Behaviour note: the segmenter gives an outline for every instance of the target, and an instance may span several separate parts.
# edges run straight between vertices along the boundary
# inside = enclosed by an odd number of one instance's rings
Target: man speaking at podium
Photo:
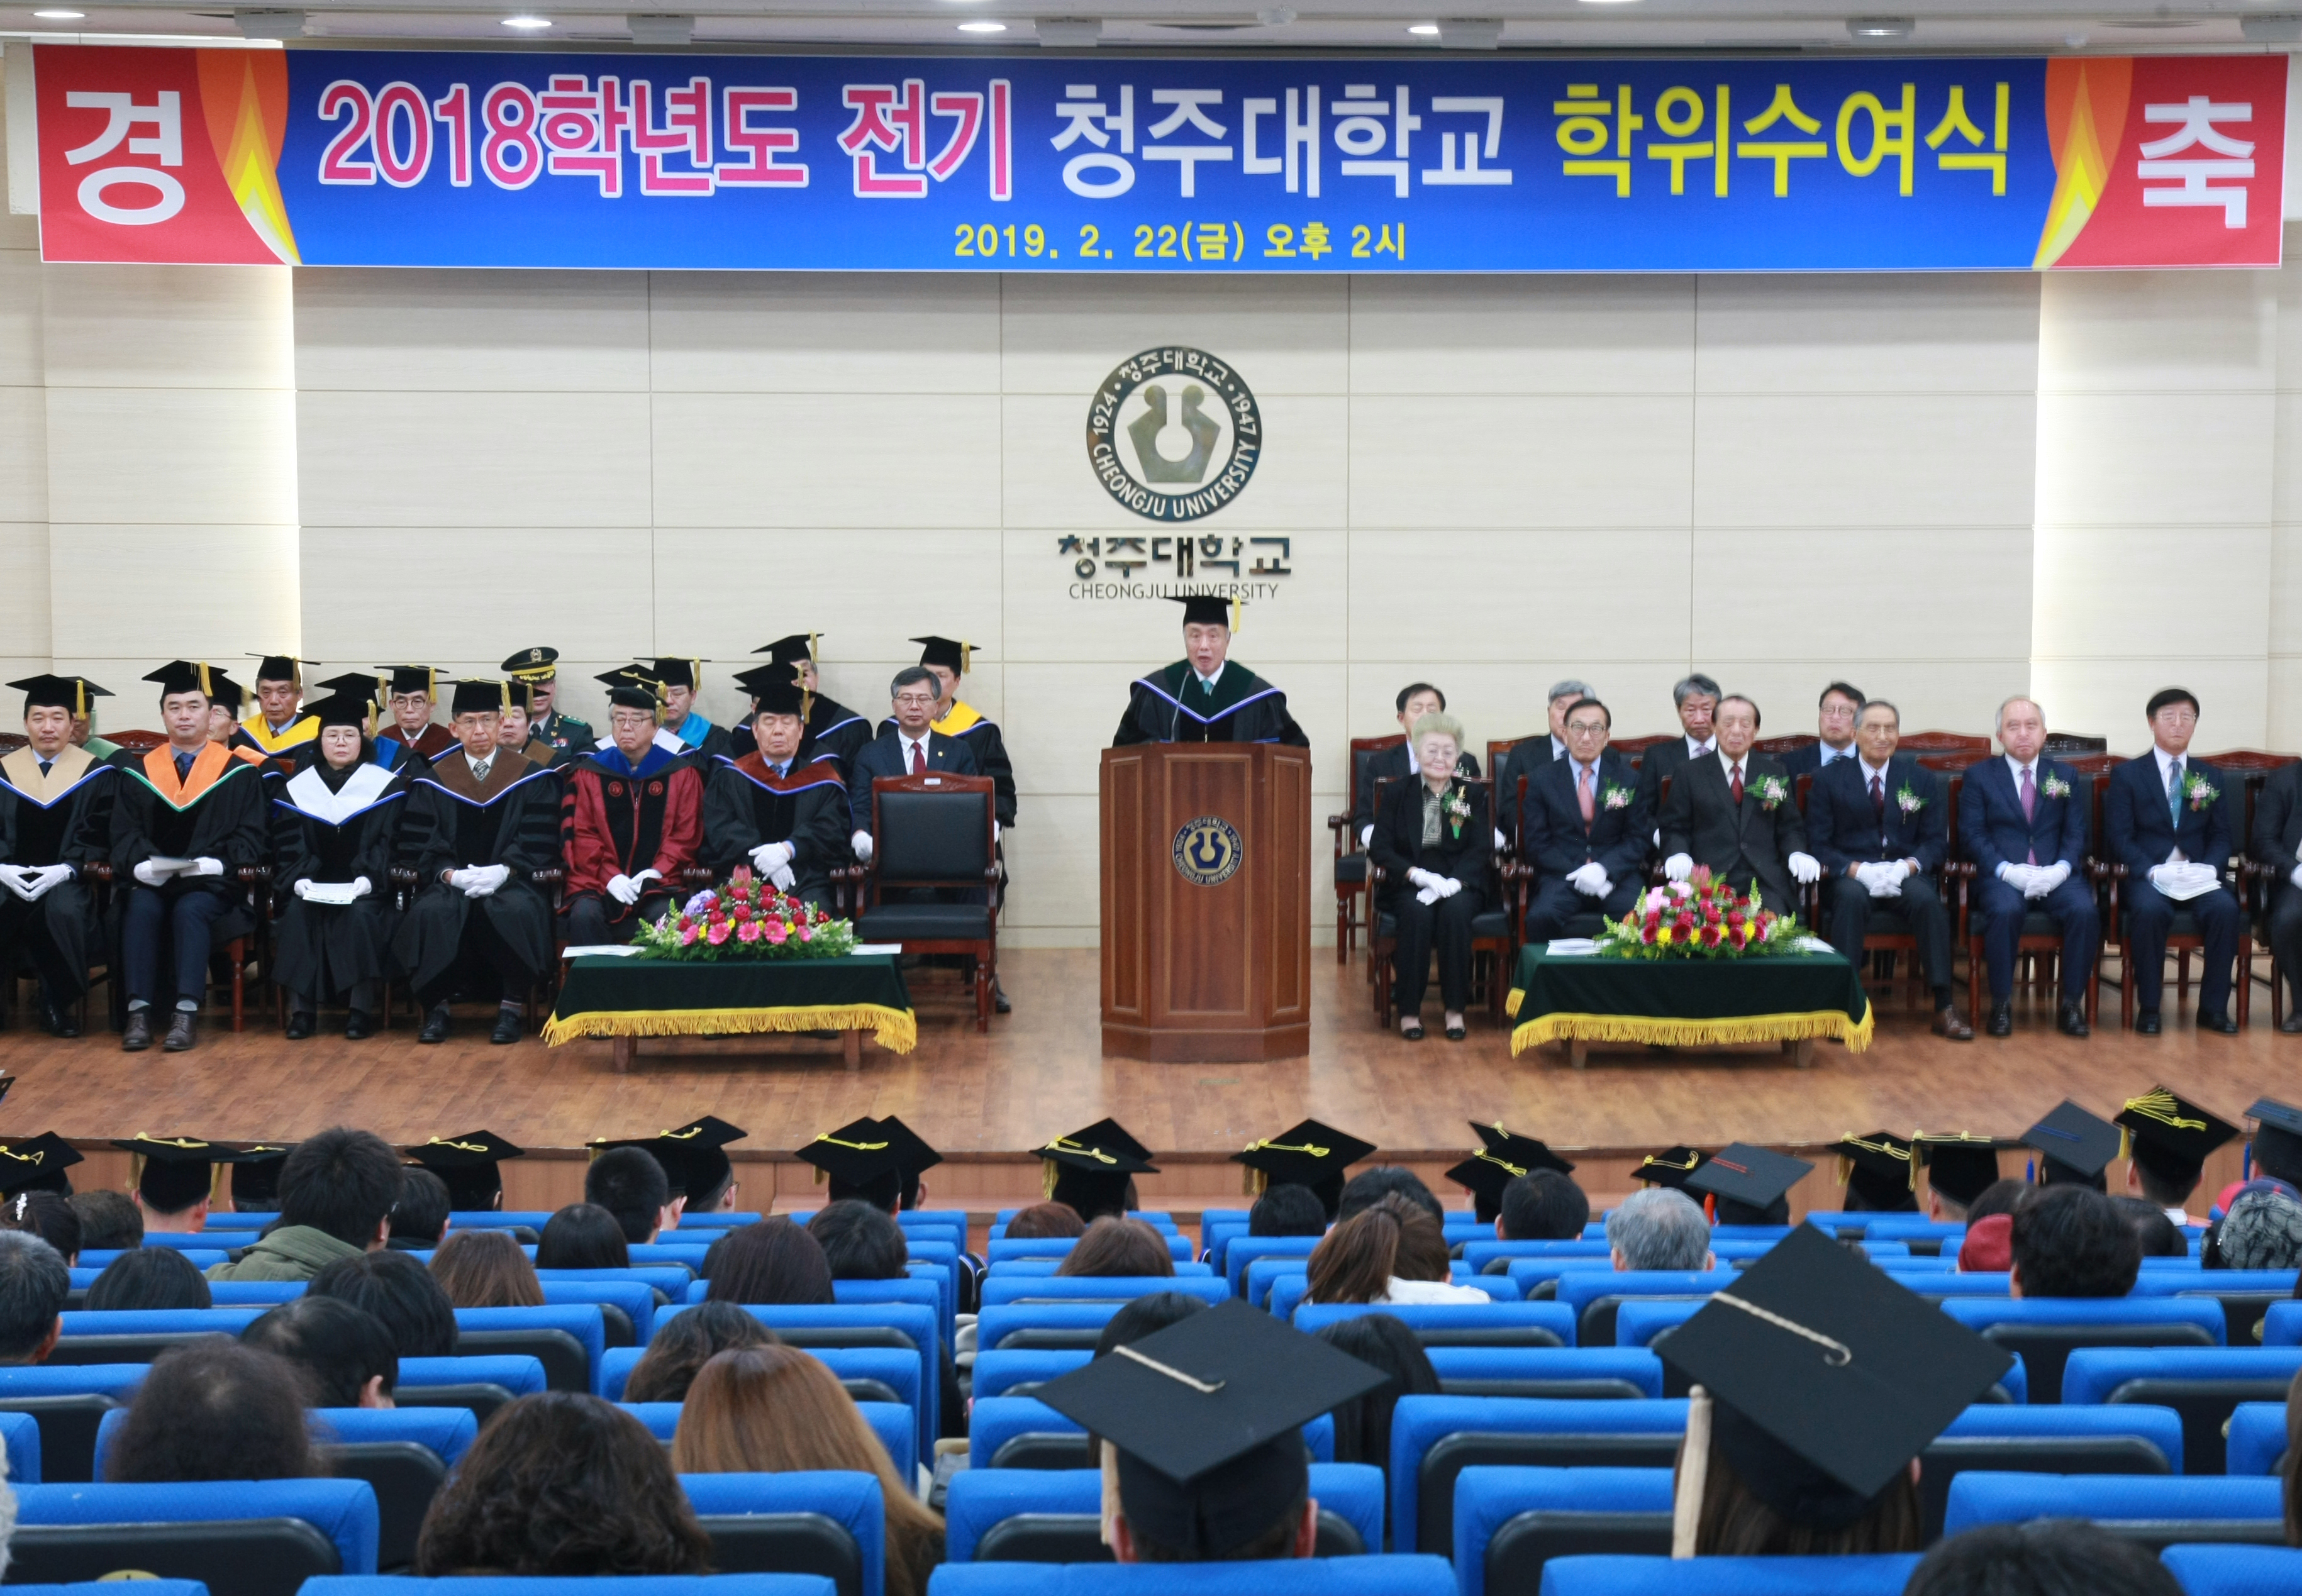
[[[1289,713],[1284,693],[1226,657],[1239,602],[1212,594],[1171,598],[1185,607],[1183,627],[1186,658],[1132,683],[1130,702],[1113,739],[1113,747],[1152,742],[1215,743],[1265,742],[1307,747],[1307,738]]]

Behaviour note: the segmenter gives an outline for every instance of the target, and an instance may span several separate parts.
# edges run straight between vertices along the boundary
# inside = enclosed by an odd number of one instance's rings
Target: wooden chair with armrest
[[[1513,891],[1505,888],[1503,860],[1498,858],[1494,878],[1484,886],[1491,902],[1471,920],[1472,984],[1474,998],[1483,991],[1491,1017],[1500,1023],[1516,952],[1523,904],[1515,914]],[[1384,879],[1382,870],[1369,859],[1370,979],[1378,1025],[1387,1029],[1392,1022],[1393,957],[1398,942],[1395,918],[1376,909],[1374,903]],[[1491,815],[1491,781],[1483,778],[1466,778],[1465,786],[1488,793]],[[1377,815],[1395,783],[1388,779],[1378,784],[1375,797]]]
[[[1348,749],[1348,774],[1346,810],[1327,818],[1333,850],[1332,875],[1336,901],[1338,963],[1348,963],[1355,948],[1357,933],[1366,925],[1366,905],[1369,902],[1365,851],[1351,827],[1351,817],[1357,811],[1358,795],[1365,787],[1374,757],[1407,741],[1403,733],[1382,736],[1350,739]]]

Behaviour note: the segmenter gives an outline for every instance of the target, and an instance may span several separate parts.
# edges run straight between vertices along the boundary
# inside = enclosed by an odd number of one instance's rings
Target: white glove
[[[619,873],[612,878],[606,889],[609,895],[626,907],[635,903],[640,895],[640,886],[632,877]]]
[[[299,878],[293,883],[292,891],[295,896],[300,900],[307,898],[309,889],[312,884],[308,878]]]
[[[2038,883],[2037,895],[2043,896],[2052,893],[2071,878],[2071,867],[2066,862],[2058,861],[2051,866],[2039,868],[2037,872]]]
[[[1794,879],[1802,885],[1812,884],[1819,879],[1821,869],[1819,861],[1811,855],[1802,852],[1794,852],[1789,854],[1786,861]]]
[[[2302,888],[2302,864],[2298,864],[2294,869],[2289,874],[2289,879],[2296,887]]]
[[[356,878],[352,884],[355,897],[364,897],[373,894],[373,885],[370,879],[364,875]]]
[[[794,856],[794,846],[788,841],[763,843],[749,852],[756,871],[772,878],[776,873],[787,868]]]
[[[1893,883],[1890,867],[1874,862],[1864,862],[1854,865],[1852,874],[1869,895],[1875,898],[1888,895]]]
[[[1693,868],[1693,861],[1689,854],[1682,853],[1673,854],[1664,861],[1664,870],[1667,879],[1673,881],[1684,881],[1691,877]]]
[[[1418,902],[1427,906],[1435,903],[1441,895],[1436,886],[1425,886],[1416,895]]]
[[[1409,867],[1405,873],[1406,879],[1411,884],[1420,886],[1428,886],[1434,883],[1437,878],[1432,873],[1418,867]]]
[[[36,895],[31,889],[31,884],[37,878],[38,873],[35,868],[0,864],[0,886],[29,903]]]
[[[2175,887],[2185,881],[2188,873],[2180,863],[2165,862],[2151,868],[2147,876],[2153,886],[2163,891]]]
[[[469,895],[476,872],[469,868],[449,870],[447,879],[448,885],[452,888],[464,891]]]
[[[1462,885],[1458,878],[1444,878],[1437,883],[1441,897],[1450,898],[1462,891]]]
[[[632,878],[635,885],[643,886],[647,882],[652,880],[661,884],[663,879],[661,871],[651,867],[635,874]]]
[[[1002,828],[999,822],[995,819],[993,823],[993,839],[996,846],[999,841],[1002,834]]]
[[[1610,891],[1611,884],[1601,865],[1593,860],[1567,874],[1565,879],[1581,895],[1602,899]]]
[[[873,838],[870,833],[859,828],[851,836],[851,848],[858,861],[869,864],[873,852]]]
[[[768,878],[777,890],[789,893],[795,886],[795,874],[789,865],[783,865],[769,872]]]
[[[224,866],[221,861],[212,857],[204,856],[192,861],[189,868],[185,873],[195,878],[216,878],[224,875]]]
[[[60,863],[50,866],[29,869],[28,872],[29,886],[27,901],[37,902],[48,892],[71,879],[72,870],[71,866]]]
[[[2031,890],[2033,880],[2040,872],[2037,867],[2009,861],[1998,867],[1996,873],[2000,880],[2014,887],[2027,897],[2033,895]]]
[[[1366,849],[1371,844],[1372,834],[1374,828],[1372,824],[1362,827],[1359,836],[1359,846],[1361,850]],[[2302,852],[2298,852],[2298,857],[2302,857]]]
[[[1504,850],[1508,845],[1504,834],[1497,827],[1492,833],[1492,847],[1499,852]]]
[[[163,884],[168,879],[169,872],[159,866],[156,861],[148,859],[134,866],[132,873],[136,880],[144,885],[155,887]]]
[[[510,873],[509,867],[501,863],[489,866],[476,868],[473,872],[475,878],[473,895],[479,896],[491,895],[507,883]]]

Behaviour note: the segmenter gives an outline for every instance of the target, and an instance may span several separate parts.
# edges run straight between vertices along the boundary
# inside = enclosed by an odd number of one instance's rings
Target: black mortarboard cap
[[[559,658],[558,651],[549,647],[537,646],[518,651],[502,661],[499,668],[515,679],[541,683],[550,680],[556,676],[556,662]]]
[[[1133,1529],[1162,1544],[1203,1559],[1220,1558],[1265,1532],[1305,1498],[1308,1476],[1300,1425],[1385,1383],[1384,1373],[1233,1298],[1105,1356],[1039,1388],[1038,1398],[1116,1449],[1121,1506]]]
[[[1738,1141],[1708,1158],[1684,1183],[1689,1193],[1715,1195],[1723,1205],[1733,1203],[1758,1210],[1768,1209],[1786,1197],[1789,1189],[1815,1167],[1810,1163]]]
[[[1665,1364],[1714,1399],[1713,1444],[1752,1493],[1793,1525],[1841,1529],[1858,1521],[1916,1456],[2012,1365],[2013,1358],[1812,1227],[1802,1225],[1656,1347]]]
[[[210,669],[210,684],[206,693],[212,703],[237,715],[247,696],[245,690],[221,669]]]
[[[1915,1139],[1919,1159],[1928,1168],[1929,1188],[1962,1208],[1971,1205],[1987,1188],[2000,1178],[1997,1155],[2000,1149],[2022,1144],[1985,1137],[1967,1136],[1920,1136]]]
[[[793,634],[752,651],[768,654],[774,664],[787,665],[804,661],[812,662],[816,657],[816,646],[821,635],[818,633]]]
[[[1684,1189],[1689,1179],[1708,1159],[1709,1155],[1691,1147],[1676,1146],[1661,1153],[1647,1155],[1633,1172],[1634,1178],[1646,1184],[1675,1189]]]
[[[1881,1130],[1866,1134],[1843,1136],[1834,1147],[1841,1159],[1843,1184],[1871,1212],[1915,1212],[1914,1185],[1916,1168],[1911,1143]]]
[[[2021,1141],[2043,1155],[2038,1184],[2083,1184],[2098,1191],[2105,1189],[2105,1168],[2121,1152],[2122,1136],[2118,1127],[2066,1099],[2040,1121],[2021,1134]]]
[[[341,725],[359,727],[365,735],[374,706],[372,699],[342,693],[334,693],[306,706],[306,712],[316,718],[321,727]]]
[[[808,695],[789,666],[767,666],[737,674],[735,678],[755,701],[753,714],[769,713],[804,718],[809,712]]]
[[[1211,594],[1170,596],[1170,601],[1185,606],[1183,626],[1198,624],[1219,625],[1232,629],[1235,625],[1235,607],[1238,601],[1227,597]]]
[[[609,699],[611,705],[652,711],[660,707],[661,697],[657,681],[644,666],[634,664],[599,674],[595,678],[609,688]]]
[[[404,666],[381,666],[376,668],[389,676],[388,690],[390,694],[401,695],[422,692],[438,701],[437,673],[433,667]]]
[[[81,1155],[54,1132],[44,1132],[33,1137],[0,1141],[0,1195],[13,1195],[19,1191],[47,1190],[69,1197],[73,1189],[66,1170],[84,1161]]]
[[[903,1170],[902,1206],[915,1207],[918,1200],[920,1176],[924,1171],[945,1162],[943,1155],[894,1114],[879,1118],[880,1128],[895,1142]]]
[[[163,697],[194,692],[214,697],[214,685],[222,676],[222,672],[204,663],[181,660],[172,661],[145,676],[141,680],[159,684]]]
[[[1466,1187],[1474,1195],[1474,1214],[1482,1224],[1498,1219],[1503,1192],[1511,1180],[1542,1169],[1568,1175],[1575,1166],[1537,1139],[1511,1133],[1499,1124],[1471,1123],[1483,1145],[1480,1151],[1446,1172],[1446,1177]]]
[[[501,1193],[500,1161],[525,1155],[525,1149],[487,1130],[480,1130],[451,1137],[429,1138],[425,1143],[400,1148],[404,1156],[438,1176],[448,1189],[452,1211],[482,1212],[498,1207]]]
[[[35,707],[54,707],[65,709],[77,718],[88,714],[88,699],[111,695],[106,690],[81,676],[43,674],[8,683],[9,687],[25,692],[24,710],[28,712]]]
[[[1112,1119],[1106,1118],[1067,1136],[1055,1138],[1037,1150],[1043,1161],[1046,1196],[1072,1208],[1088,1221],[1101,1214],[1124,1213],[1126,1190],[1134,1174],[1159,1172],[1150,1161],[1153,1154]]]
[[[908,640],[923,646],[919,664],[922,667],[939,667],[949,669],[962,676],[968,674],[974,645],[963,642],[930,635]]]
[[[341,674],[312,685],[328,693],[336,696],[360,698],[381,703],[385,696],[385,682],[378,674],[352,672]]]
[[[819,1180],[828,1180],[830,1200],[861,1200],[891,1212],[899,1205],[904,1183],[905,1160],[910,1148],[879,1120],[866,1115],[825,1133],[794,1150],[794,1156],[818,1168]]]
[[[694,1197],[719,1191],[733,1172],[725,1147],[747,1136],[746,1130],[709,1114],[660,1134],[649,1147],[665,1169],[673,1195]]]
[[[301,669],[303,662],[291,656],[274,656],[250,653],[248,657],[258,659],[254,679],[259,684],[265,681],[288,681],[302,686]]]
[[[1270,1184],[1293,1183],[1308,1187],[1320,1200],[1332,1223],[1339,1213],[1346,1168],[1374,1151],[1374,1146],[1310,1118],[1273,1137],[1256,1141],[1231,1158],[1248,1167],[1248,1190],[1256,1196]]]
[[[451,717],[472,713],[500,713],[508,706],[509,697],[508,685],[498,679],[460,679],[454,682],[449,711]]]
[[[215,1165],[235,1163],[239,1155],[231,1149],[196,1138],[156,1138],[140,1133],[132,1138],[114,1139],[111,1145],[131,1155],[132,1181],[147,1205],[162,1214],[177,1214],[213,1194]]]
[[[2176,1183],[2197,1181],[2208,1155],[2241,1134],[2237,1127],[2160,1086],[2126,1103],[2113,1121],[2127,1130],[2131,1158],[2157,1179]]]
[[[669,687],[677,687],[693,691],[700,685],[701,660],[688,658],[659,658],[650,661],[639,661],[631,668],[645,680]]]
[[[2302,1110],[2264,1096],[2246,1109],[2246,1117],[2258,1122],[2252,1144],[2252,1162],[2272,1176],[2302,1185]]]
[[[278,1183],[282,1168],[294,1146],[288,1144],[258,1143],[239,1148],[231,1175],[231,1189],[235,1209],[245,1212],[276,1211],[279,1205]]]

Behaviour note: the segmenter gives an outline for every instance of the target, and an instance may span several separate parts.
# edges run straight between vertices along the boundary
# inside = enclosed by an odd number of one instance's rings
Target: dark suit
[[[1375,796],[1380,782],[1401,783],[1414,775],[1410,745],[1404,743],[1374,752],[1368,759],[1351,811],[1348,852],[1360,852],[1366,844],[1360,841],[1361,833],[1375,822]],[[1482,774],[1478,759],[1466,752],[1458,755],[1457,773],[1475,779]]]
[[[1546,766],[1565,758],[1565,744],[1547,731],[1521,741],[1499,759],[1494,773],[1495,802],[1499,812],[1508,815],[1516,801],[1516,781],[1524,775],[1531,789],[1539,772]]]
[[[1642,759],[1639,774],[1642,791],[1650,813],[1659,815],[1661,805],[1661,783],[1666,778],[1676,777],[1687,764],[1689,757],[1687,742],[1683,733],[1647,748]],[[1708,744],[1713,755],[1716,752],[1715,736]]]
[[[1610,920],[1627,914],[1644,888],[1644,871],[1654,821],[1635,773],[1624,757],[1607,748],[1596,761],[1592,820],[1584,822],[1576,786],[1576,768],[1571,757],[1551,761],[1533,770],[1520,813],[1521,856],[1535,873],[1535,892],[1525,918],[1525,935],[1531,942],[1563,936],[1574,917],[1595,911]],[[1603,901],[1579,892],[1565,877],[1594,861],[1601,866],[1611,886]],[[1609,793],[1627,795],[1624,807],[1609,807]]]
[[[1795,912],[1799,899],[1786,863],[1789,853],[1807,851],[1804,826],[1794,798],[1794,785],[1775,759],[1752,751],[1744,757],[1743,802],[1735,806],[1722,760],[1716,756],[1682,765],[1660,813],[1661,851],[1666,858],[1682,852],[1743,894],[1757,886],[1764,906],[1783,913]],[[1759,787],[1769,777],[1782,784],[1783,796],[1770,810],[1763,805]]]
[[[1417,1013],[1427,987],[1432,951],[1438,951],[1443,1004],[1449,1012],[1462,1012],[1468,1000],[1472,921],[1484,905],[1491,869],[1492,818],[1484,787],[1452,784],[1450,790],[1466,795],[1470,812],[1457,830],[1452,822],[1441,820],[1440,842],[1426,847],[1422,841],[1425,783],[1418,779],[1388,788],[1370,847],[1370,859],[1384,874],[1377,908],[1397,920],[1394,995],[1401,1014]],[[1417,899],[1420,887],[1407,877],[1412,868],[1462,882],[1460,892],[1426,905]]]
[[[2270,774],[2256,801],[2251,851],[2256,861],[2274,869],[2270,896],[2269,939],[2294,1000],[2289,1004],[2289,1013],[2302,1013],[2302,889],[2294,885],[2293,873],[2302,862],[2302,761],[2288,763]]]
[[[1785,770],[1795,779],[1800,777],[1818,775],[1823,767],[1824,745],[1818,742],[1794,750],[1778,757]],[[1830,762],[1834,765],[1855,759],[1860,752],[1851,743],[1845,753],[1835,757]]]
[[[2223,871],[2231,854],[2231,805],[2240,801],[2238,787],[2210,765],[2184,756],[2180,769],[2186,789],[2194,775],[2210,783],[2218,796],[2197,808],[2186,791],[2172,815],[2155,752],[2119,765],[2110,774],[2105,811],[2106,853],[2128,870],[2116,893],[2126,920],[2126,939],[2139,1010],[2155,1012],[2160,1006],[2166,939],[2177,911],[2189,911],[2205,942],[2198,1013],[2225,1015],[2244,913],[2225,885],[2183,902],[2167,898],[2150,882],[2148,871],[2179,848],[2186,860]]]
[[[1834,878],[1824,890],[1829,939],[1840,953],[1859,967],[1875,901],[1853,873],[1855,865],[1917,860],[1918,870],[1902,881],[1899,897],[1877,901],[1890,911],[1896,906],[1920,945],[1921,962],[1939,1003],[1947,997],[1952,978],[1950,928],[1937,879],[1947,852],[1947,822],[1940,782],[1911,754],[1892,757],[1881,779],[1878,802],[1874,804],[1861,758],[1836,760],[1817,772],[1809,794],[1805,820],[1815,857]],[[1916,811],[1905,811],[1898,796],[1907,790],[1919,803]]]
[[[871,782],[877,777],[908,775],[907,752],[898,730],[892,725],[884,727],[876,738],[853,754],[849,790],[853,830],[872,832]],[[929,772],[974,776],[980,774],[971,751],[962,740],[929,730],[927,740],[926,762]]]
[[[2025,819],[2013,772],[2002,756],[1970,767],[1963,784],[1959,822],[1962,849],[1977,868],[1971,911],[1984,916],[1983,936],[1993,1004],[2011,999],[2016,941],[2030,905],[2020,890],[1997,877],[2002,864],[2070,865],[2072,875],[2037,904],[2063,932],[2062,999],[2066,1007],[2080,1004],[2101,940],[2099,915],[2085,869],[2090,805],[2089,779],[2042,754],[2033,767],[2037,794],[2033,816]],[[2067,784],[2069,794],[2052,797],[2044,790],[2049,782]]]

